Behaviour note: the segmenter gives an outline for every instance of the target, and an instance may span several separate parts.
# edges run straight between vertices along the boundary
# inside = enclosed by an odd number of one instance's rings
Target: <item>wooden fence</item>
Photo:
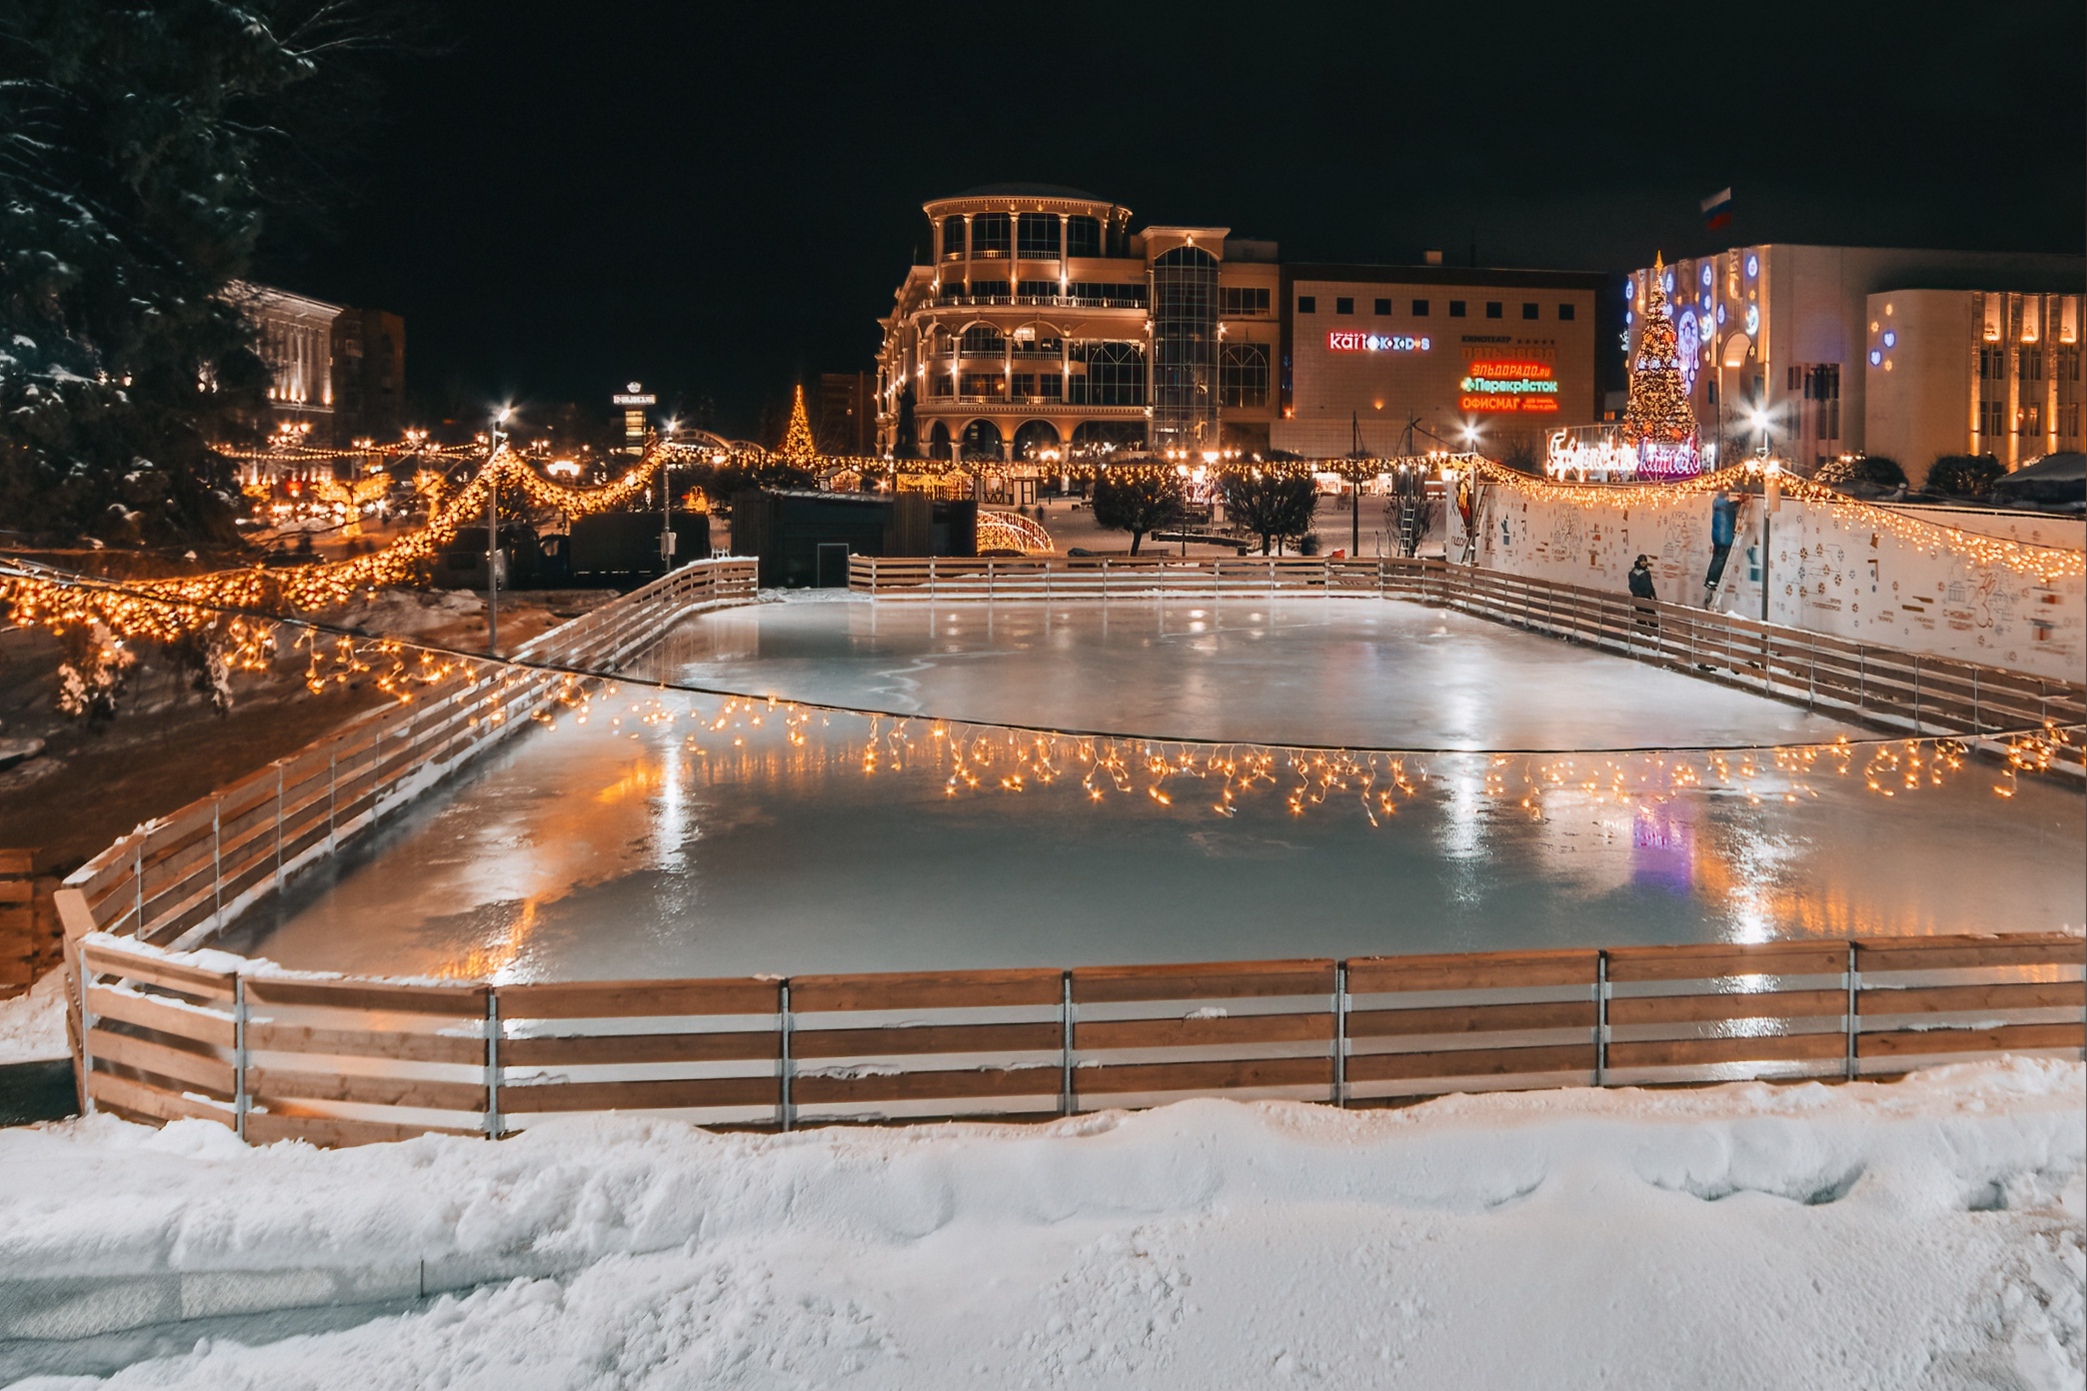
[[[0,849],[0,1001],[20,994],[59,960],[60,938],[53,896],[58,886],[57,876],[41,872],[36,851],[25,849]]]
[[[1975,743],[1987,732],[2087,722],[2087,684],[2061,682],[2011,670],[1838,638],[1721,613],[1428,559],[1035,557],[1018,559],[890,559],[853,557],[850,587],[885,599],[1018,601],[1171,597],[1223,600],[1312,596],[1358,596],[1409,599],[1561,638],[1814,709],[1853,717],[1885,730],[1964,737]],[[2076,749],[2057,766],[2076,777],[2086,770]]]
[[[1717,1082],[1745,1078],[1862,1078],[1999,1053],[2080,1057],[2087,1048],[2087,941],[2068,935],[1907,938],[1169,965],[728,979],[487,985],[348,979],[191,958],[97,934],[81,941],[86,1092],[96,1107],[151,1121],[202,1116],[258,1142],[293,1137],[331,1146],[439,1132],[505,1135],[552,1115],[614,1111],[666,1114],[709,1125],[784,1130],[808,1124],[959,1118],[1042,1118],[1191,1097],[1288,1098],[1355,1107],[1476,1089]]]

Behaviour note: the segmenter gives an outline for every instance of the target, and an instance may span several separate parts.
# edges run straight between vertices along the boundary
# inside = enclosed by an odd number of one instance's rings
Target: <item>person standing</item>
[[[1649,555],[1639,554],[1628,576],[1628,587],[1635,600],[1637,626],[1655,630],[1658,626],[1656,603],[1657,599]]]

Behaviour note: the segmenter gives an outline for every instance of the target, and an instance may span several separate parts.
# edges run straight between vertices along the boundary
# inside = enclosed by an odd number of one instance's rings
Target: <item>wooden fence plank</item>
[[[236,1123],[230,1106],[214,1106],[201,1099],[99,1071],[93,1071],[87,1077],[87,1094],[97,1104],[156,1120],[201,1119],[216,1121],[230,1128]]]
[[[498,1050],[503,1067],[513,1068],[676,1062],[767,1061],[781,1058],[781,1034],[776,1031],[739,1032],[541,1036],[503,1039]],[[793,1037],[793,1051],[800,1051]]]
[[[2038,982],[1921,988],[1865,988],[1858,993],[1857,1008],[1861,1014],[1893,1014],[2035,1008],[2087,1007],[2087,981]]]
[[[1609,1002],[1609,1021],[1612,1026],[1663,1023],[1707,1022],[1754,1018],[1801,1018],[1846,1015],[1849,1002],[1844,988],[1808,991],[1752,992],[1701,995],[1615,996]]]
[[[217,1047],[230,1048],[235,1044],[235,1020],[229,1015],[189,1008],[139,993],[95,985],[87,991],[87,1008],[95,1017],[116,1020]]]
[[[1153,1000],[1266,997],[1331,993],[1335,984],[1334,963],[1330,958],[1275,961],[1091,967],[1072,970],[1072,992],[1075,1002],[1131,1002]]]
[[[1345,1074],[1349,1083],[1430,1078],[1481,1077],[1560,1072],[1593,1073],[1596,1065],[1596,1048],[1591,1040],[1585,1044],[1421,1052],[1356,1054],[1346,1060]]]
[[[1840,1030],[1825,1033],[1723,1038],[1698,1038],[1643,1041],[1612,1041],[1607,1048],[1607,1065],[1612,1071],[1640,1067],[1845,1059],[1846,1037]]]
[[[1057,1065],[1022,1068],[984,1068],[961,1070],[932,1070],[846,1075],[800,1074],[792,1078],[792,1104],[802,1107],[851,1103],[998,1098],[1012,1096],[1058,1096],[1063,1074]]]
[[[1350,1011],[1345,1029],[1350,1038],[1385,1036],[1497,1032],[1563,1028],[1593,1028],[1598,1021],[1598,1004],[1591,999],[1582,1001]]]
[[[1886,939],[1860,939],[1857,944],[1857,969],[1865,974],[1898,970],[1933,970],[2004,966],[2087,965],[2087,940],[2076,938],[2046,938],[2028,943],[2006,938],[1979,940],[1956,938],[1929,942]]]
[[[801,976],[790,979],[792,1013],[884,1009],[990,1007],[1061,1003],[1063,974],[1056,969],[1021,969]]]
[[[919,1054],[941,1054],[1061,1050],[1064,1030],[1059,1021],[1035,1023],[931,1026],[861,1029],[798,1029],[792,1031],[790,1043],[793,1058],[812,1059]]]
[[[1335,1018],[1331,1012],[1307,1014],[1279,1014],[1076,1022],[1073,1047],[1082,1051],[1171,1047],[1206,1047],[1232,1044],[1290,1042],[1331,1042],[1335,1036]]]
[[[1828,975],[1845,973],[1849,951],[1844,941],[1810,942],[1782,942],[1753,945],[1687,945],[1619,948],[1608,951],[1608,977],[1611,982],[1698,979],[1746,975]]]
[[[1857,1057],[1901,1056],[1979,1052],[2002,1052],[2022,1049],[2087,1048],[2087,1025],[2073,1024],[2021,1024],[1982,1029],[1955,1029],[1939,1027],[1925,1030],[1867,1033],[1857,1036]]]
[[[312,1072],[273,1067],[249,1067],[248,1092],[261,1101],[293,1100],[328,1101],[447,1110],[484,1112],[487,1092],[483,1084],[410,1077],[396,1077],[334,1072]]]
[[[551,982],[497,986],[501,1017],[554,1019],[695,1016],[718,1014],[773,1014],[779,1010],[779,982],[773,979],[721,978],[714,979]]]
[[[468,1135],[476,1132],[453,1128],[304,1114],[254,1111],[246,1117],[246,1138],[250,1144],[269,1144],[284,1141],[302,1141],[321,1148],[340,1148],[364,1144],[395,1142],[429,1134]]]
[[[255,975],[246,978],[246,992],[250,1003],[286,1006],[306,1006],[458,1017],[484,1017],[487,986],[396,984],[367,979],[334,980]]]
[[[147,1040],[98,1028],[89,1028],[87,1040],[88,1051],[96,1063],[128,1067],[195,1086],[229,1094],[233,1091],[233,1070],[229,1061],[163,1042]]]
[[[482,1064],[487,1053],[485,1039],[403,1030],[347,1030],[283,1024],[259,1018],[247,1024],[248,1051],[380,1058],[398,1061],[462,1064]],[[503,1059],[508,1044],[502,1044]]]
[[[1594,950],[1546,950],[1538,951],[1437,954],[1408,957],[1375,957],[1349,960],[1347,982],[1350,995],[1414,991],[1596,984],[1599,953]]]
[[[773,1106],[780,1103],[780,1081],[774,1075],[761,1077],[640,1081],[555,1083],[503,1086],[499,1095],[502,1111],[510,1114],[628,1109],[679,1109],[742,1106]]]
[[[1333,1080],[1332,1057],[1305,1057],[1197,1062],[1079,1066],[1074,1071],[1075,1091],[1082,1097],[1120,1093],[1187,1091],[1219,1092],[1236,1089],[1318,1085],[1330,1087]]]

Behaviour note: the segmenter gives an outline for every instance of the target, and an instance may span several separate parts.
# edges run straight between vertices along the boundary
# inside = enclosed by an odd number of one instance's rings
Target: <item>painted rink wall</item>
[[[1770,520],[1769,623],[2076,682],[2087,667],[2087,581],[2076,575],[2047,580],[2003,565],[1983,563],[1950,544],[1944,528],[2077,552],[2087,537],[2087,519],[1917,507],[1888,509],[1897,516],[1935,525],[1933,544],[1919,544],[1880,526],[1863,509],[1784,498]],[[1470,555],[1476,567],[1624,594],[1636,554],[1651,555],[1660,599],[1700,606],[1712,555],[1710,495],[1648,506],[1641,490],[1625,486],[1596,490],[1614,494],[1614,504],[1589,506],[1495,485],[1485,485],[1475,511],[1476,547],[1451,507],[1448,555]],[[1747,497],[1740,508],[1734,542],[1715,606],[1718,611],[1761,619],[1760,497]]]

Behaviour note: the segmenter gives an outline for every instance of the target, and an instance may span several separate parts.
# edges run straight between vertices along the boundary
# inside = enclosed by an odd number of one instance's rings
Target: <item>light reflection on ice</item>
[[[793,744],[781,717],[715,734],[683,716],[646,723],[634,699],[523,740],[479,777],[431,804],[329,887],[294,898],[260,948],[288,965],[389,972],[605,977],[1240,958],[1903,932],[2047,929],[2087,919],[2082,798],[2029,779],[2013,802],[1984,794],[1987,778],[1887,801],[1838,776],[1814,777],[1818,798],[1784,803],[1780,774],[1762,769],[1759,800],[1705,788],[1624,802],[1607,795],[1608,760],[1593,759],[1525,805],[1528,762],[1439,755],[1378,826],[1339,797],[1296,818],[1277,794],[1241,799],[1228,819],[1192,795],[1162,807],[1137,789],[1090,806],[1076,781],[950,797],[940,764],[895,744],[867,778],[860,757],[865,723],[843,715],[812,721]],[[1019,707],[1072,722],[1234,734],[1241,726],[1329,724],[1379,735],[1459,724],[1484,737],[1639,744],[1677,729],[1714,727],[1748,738],[1829,737],[1835,725],[1791,708],[1508,630],[1400,606],[1338,602],[1259,608],[1265,636],[1220,620],[1191,644],[1180,608],[1165,627],[1148,605],[1057,610],[1003,606],[950,643],[948,612],[851,604],[784,606],[716,615],[668,646],[674,671],[698,677],[982,717]]]

